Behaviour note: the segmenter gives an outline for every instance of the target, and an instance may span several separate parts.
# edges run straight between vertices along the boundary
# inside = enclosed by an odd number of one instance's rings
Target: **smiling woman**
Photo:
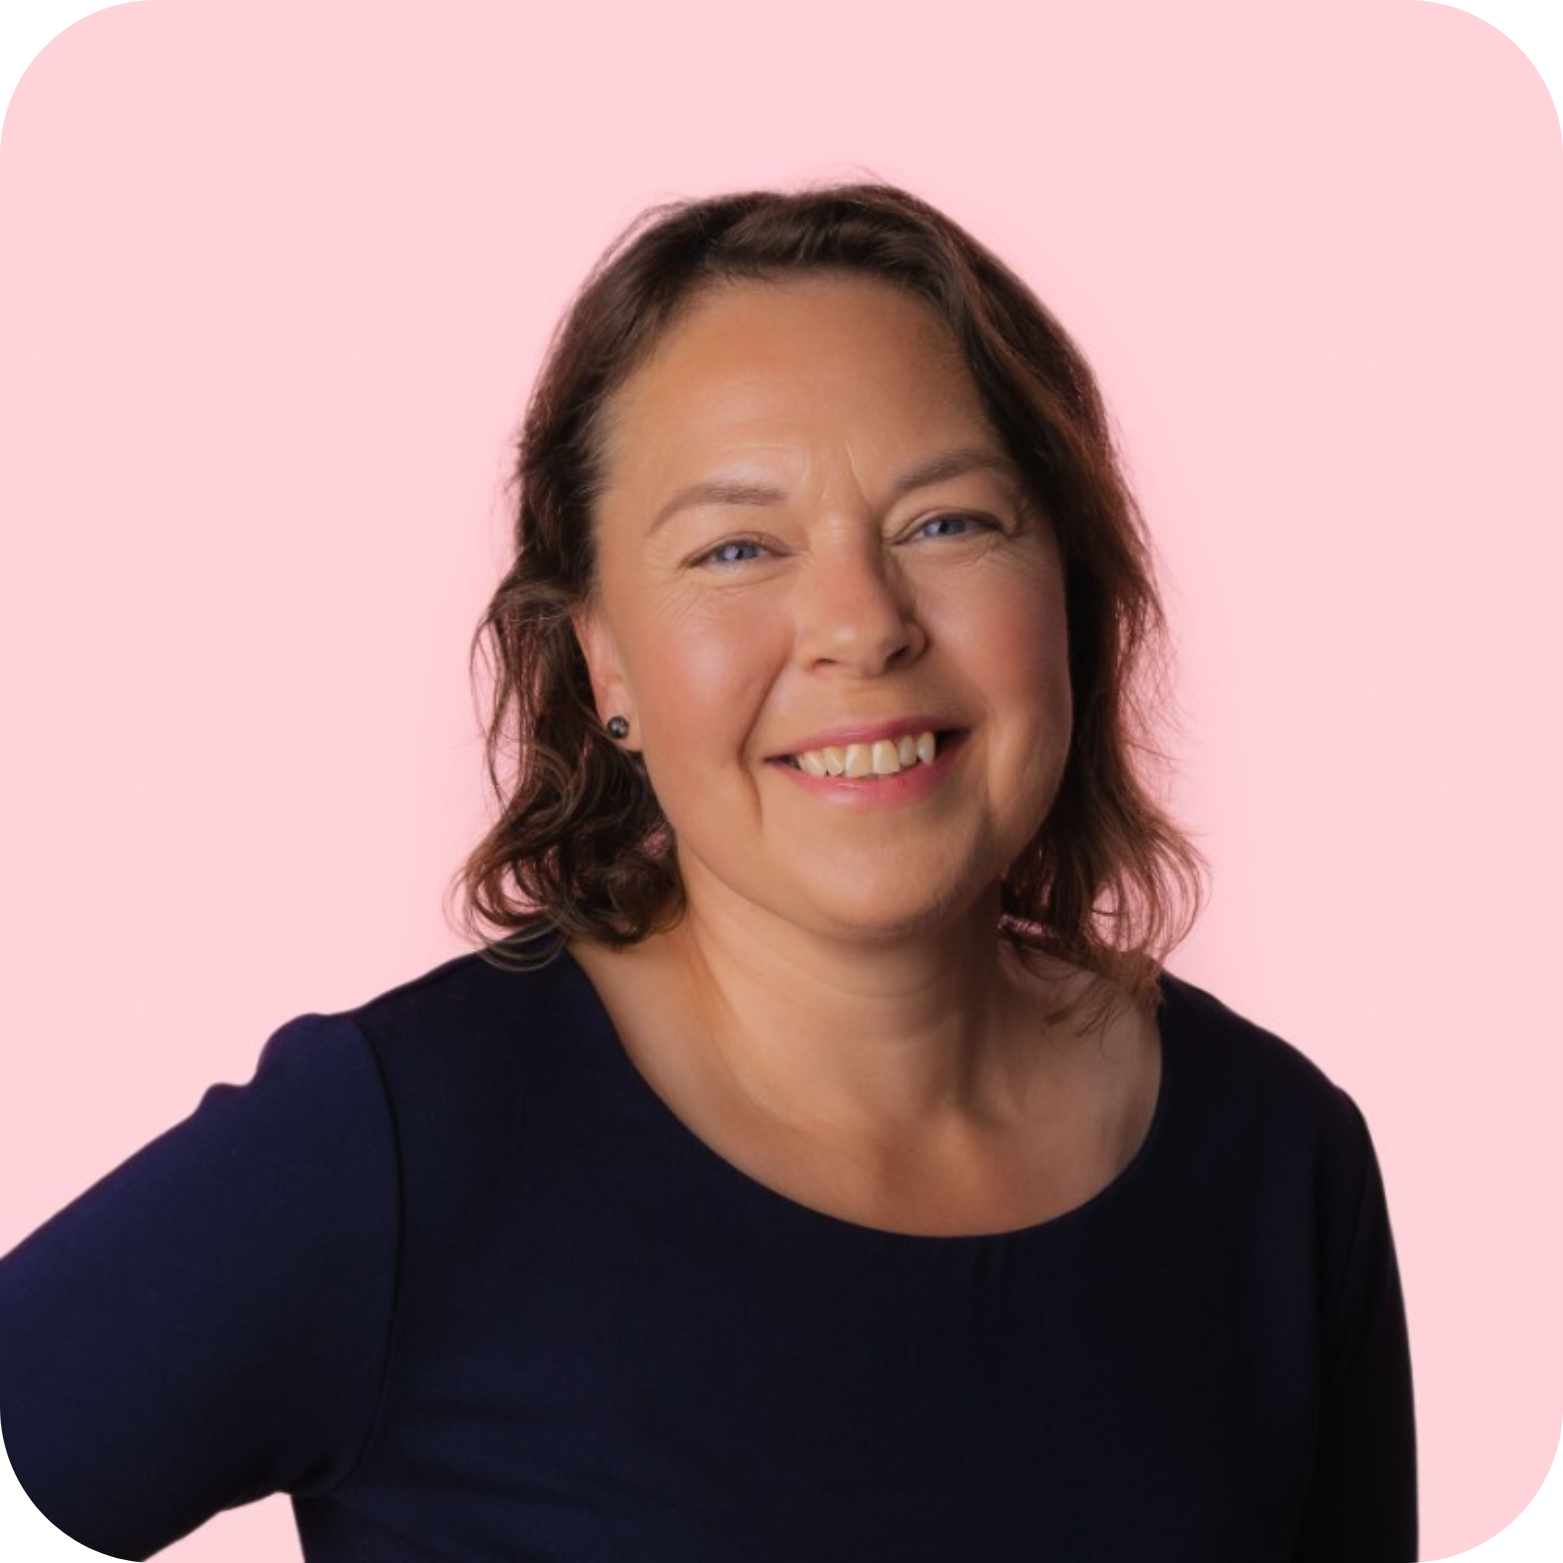
[[[650,213],[610,251],[574,302],[538,381],[521,438],[515,559],[479,629],[495,670],[488,758],[501,809],[460,878],[481,950],[343,1015],[303,1017],[274,1036],[250,1086],[213,1088],[198,1112],[66,1210],[0,1265],[0,1413],[21,1481],[62,1529],[121,1556],[143,1556],[235,1501],[289,1491],[308,1558],[809,1559],[1411,1560],[1417,1547],[1411,1372],[1394,1248],[1372,1141],[1356,1105],[1301,1054],[1163,969],[1196,904],[1199,862],[1142,777],[1161,620],[1144,538],[1087,365],[1025,285],[949,219],[901,190],[859,186],[684,203]]]
[[[600,711],[625,714],[657,801],[672,825],[689,909],[682,933],[718,917],[775,959],[792,960],[797,937],[851,960],[854,937],[910,935],[991,894],[1047,817],[1066,760],[1071,722],[1063,569],[1052,525],[1025,494],[937,317],[906,292],[850,275],[728,285],[701,300],[618,394],[597,519],[597,580],[576,620]],[[896,739],[929,733],[938,747],[929,762],[903,774]],[[687,496],[676,510],[657,503],[669,491]],[[749,958],[741,966],[769,988]]]
[[[1147,698],[1158,682],[1162,620],[1142,527],[1121,475],[1094,377],[1064,331],[1013,272],[946,218],[902,191],[861,187],[788,198],[728,197],[649,212],[609,252],[577,299],[538,381],[521,446],[516,560],[483,625],[497,670],[490,760],[523,747],[535,761],[498,781],[505,812],[465,874],[474,927],[553,931],[614,944],[633,942],[676,913],[684,894],[668,819],[638,766],[605,747],[577,647],[584,605],[601,597],[599,544],[617,538],[603,507],[638,503],[650,563],[665,527],[705,521],[712,570],[765,554],[764,539],[722,531],[721,517],[782,508],[807,473],[787,473],[804,456],[764,450],[768,431],[754,427],[743,449],[744,398],[767,394],[827,421],[854,387],[829,383],[858,345],[870,352],[910,320],[913,340],[895,345],[895,366],[859,366],[860,394],[881,396],[894,378],[906,454],[875,500],[929,504],[937,484],[980,479],[986,504],[960,522],[966,528],[997,525],[996,500],[1035,535],[1048,531],[1066,559],[1067,673],[1075,710],[1066,769],[1031,841],[1002,877],[1000,925],[1009,941],[1116,979],[1141,1002],[1153,1003],[1160,960],[1185,929],[1198,893],[1198,856],[1152,801],[1136,763],[1153,750]],[[666,382],[705,400],[683,416],[684,427],[714,413],[725,421],[734,451],[688,449],[645,456],[678,472],[639,471],[636,454],[680,429],[678,414],[636,439]],[[854,329],[853,303],[878,298],[878,311],[806,382],[788,327],[824,310],[820,294],[838,301],[814,338]],[[703,350],[720,382],[700,388],[678,366]],[[614,453],[631,463],[614,493],[609,474]],[[614,824],[602,812],[605,793],[625,808]],[[625,485],[662,482],[654,496]]]

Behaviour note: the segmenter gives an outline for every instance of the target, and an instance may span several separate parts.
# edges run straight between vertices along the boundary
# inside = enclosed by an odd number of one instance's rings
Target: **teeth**
[[[897,744],[889,740],[880,740],[873,743],[871,755],[872,768],[875,774],[884,775],[898,774],[902,767]]]
[[[906,734],[895,740],[881,739],[870,744],[855,743],[799,753],[792,758],[801,770],[814,777],[844,776],[850,779],[861,779],[872,775],[891,776],[918,763],[931,764],[936,756],[937,744],[935,734],[930,731],[916,735]]]

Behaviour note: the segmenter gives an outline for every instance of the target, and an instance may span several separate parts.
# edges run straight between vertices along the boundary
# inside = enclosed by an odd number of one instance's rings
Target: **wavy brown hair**
[[[491,686],[485,756],[500,815],[457,876],[465,925],[500,959],[540,932],[567,937],[630,945],[677,921],[684,903],[672,834],[639,759],[605,737],[570,616],[595,593],[594,507],[604,484],[605,419],[615,392],[695,297],[719,283],[828,269],[870,275],[919,297],[943,319],[958,344],[993,426],[1058,535],[1064,561],[1074,727],[1065,771],[1047,819],[1003,879],[999,930],[1015,944],[1117,979],[1142,1003],[1153,1002],[1162,959],[1192,923],[1202,895],[1204,861],[1151,795],[1149,771],[1163,759],[1150,740],[1167,670],[1166,633],[1143,522],[1123,477],[1104,405],[1090,369],[1059,323],[1012,271],[949,218],[904,190],[866,182],[785,193],[762,191],[656,206],[636,220],[597,263],[557,329],[527,408],[518,446],[514,559],[474,636],[473,661],[486,660]]]

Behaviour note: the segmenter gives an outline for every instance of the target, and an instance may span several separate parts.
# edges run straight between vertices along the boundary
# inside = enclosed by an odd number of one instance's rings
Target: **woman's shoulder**
[[[1163,1001],[1158,1014],[1166,1050],[1175,1054],[1174,1070],[1187,1105],[1205,1111],[1211,1125],[1239,1135],[1261,1134],[1271,1140],[1339,1149],[1347,1141],[1367,1150],[1367,1125],[1356,1102],[1307,1051],[1307,1039],[1289,1039],[1244,1014],[1198,984],[1164,971],[1159,982]]]
[[[1252,1223],[1254,1252],[1277,1254],[1300,1236],[1309,1252],[1324,1256],[1320,1295],[1339,1298],[1348,1255],[1389,1243],[1387,1204],[1377,1150],[1364,1114],[1353,1097],[1306,1052],[1307,1039],[1287,1040],[1194,984],[1163,973],[1161,1023],[1174,1100],[1168,1162],[1189,1205],[1217,1214],[1224,1224]]]
[[[577,1029],[594,1018],[593,994],[567,956],[539,937],[522,943],[490,947],[457,956],[325,1019],[350,1023],[370,1040],[376,1050],[414,1050],[433,1045],[446,1057],[496,1047],[508,1056],[527,1041]]]
[[[310,1050],[332,1037],[343,1047],[367,1048],[396,1121],[403,1126],[446,1124],[449,1134],[472,1133],[479,1123],[556,1083],[575,1083],[603,1021],[593,990],[566,953],[553,954],[543,941],[459,955],[345,1010],[300,1017],[282,1030],[306,1029]]]

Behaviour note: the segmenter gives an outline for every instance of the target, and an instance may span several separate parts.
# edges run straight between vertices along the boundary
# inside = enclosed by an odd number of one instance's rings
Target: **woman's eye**
[[[972,530],[992,526],[982,518],[963,514],[942,514],[930,518],[915,529],[914,536],[952,537],[963,535]]]
[[[758,557],[764,546],[755,540],[739,539],[722,543],[704,553],[696,562],[722,565],[748,562]]]

